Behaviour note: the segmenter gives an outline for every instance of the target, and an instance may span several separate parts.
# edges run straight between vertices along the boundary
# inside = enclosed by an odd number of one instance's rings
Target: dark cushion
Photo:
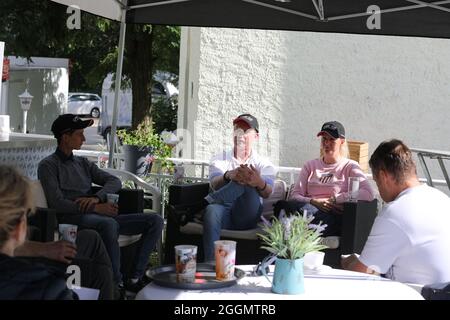
[[[119,200],[118,204],[119,208],[119,214],[123,214],[144,213],[144,190],[140,189],[121,189],[119,192]]]
[[[200,201],[209,194],[209,183],[194,183],[196,184],[172,185],[169,186],[169,204],[174,205],[188,205],[196,203]]]
[[[421,292],[423,297],[427,300],[450,300],[450,282],[445,282],[447,283],[441,283],[426,285],[423,287]]]

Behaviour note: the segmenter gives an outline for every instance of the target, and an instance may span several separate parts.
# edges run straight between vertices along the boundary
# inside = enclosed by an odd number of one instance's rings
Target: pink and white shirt
[[[290,196],[290,200],[297,200],[303,202],[309,203],[311,199],[320,198],[328,198],[334,195],[337,203],[344,203],[348,198],[348,181],[349,177],[360,177],[360,184],[358,200],[363,200],[370,201],[374,199],[374,193],[365,175],[357,162],[346,158],[341,158],[341,160],[333,164],[327,164],[321,159],[316,159],[308,161],[302,169],[298,179]]]

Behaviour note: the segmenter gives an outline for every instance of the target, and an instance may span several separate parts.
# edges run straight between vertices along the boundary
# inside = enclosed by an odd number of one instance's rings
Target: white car
[[[100,114],[100,111],[102,107],[102,100],[100,96],[96,94],[88,93],[69,93],[67,113],[82,115],[88,115],[94,118],[99,118]]]
[[[157,72],[153,75],[152,98],[152,103],[164,100],[171,104],[177,104],[178,96],[179,92],[175,84],[174,78],[177,77],[167,72]],[[103,81],[102,90],[102,94],[103,104],[101,114],[98,125],[98,133],[106,139],[110,132],[111,127],[114,102],[114,97],[115,91],[112,89],[113,85],[113,78],[112,74],[108,74]],[[131,127],[132,111],[132,89],[130,88],[121,90],[117,125],[117,129],[125,129]]]

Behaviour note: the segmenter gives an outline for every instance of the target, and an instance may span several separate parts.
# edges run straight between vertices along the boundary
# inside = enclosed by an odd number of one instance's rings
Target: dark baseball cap
[[[63,134],[72,130],[83,129],[92,125],[95,122],[91,119],[87,120],[82,120],[78,115],[70,114],[65,114],[59,116],[52,124],[51,130],[56,138],[60,137]]]
[[[233,120],[233,124],[235,124],[241,121],[242,121],[246,123],[251,127],[249,128],[254,128],[258,133],[259,131],[259,126],[258,122],[256,118],[250,114],[242,114],[237,117],[237,118]]]
[[[334,138],[336,139],[339,138],[344,138],[345,140],[345,131],[344,127],[340,122],[336,121],[331,121],[323,124],[321,131],[316,135],[318,136],[325,135],[323,134],[328,134]]]

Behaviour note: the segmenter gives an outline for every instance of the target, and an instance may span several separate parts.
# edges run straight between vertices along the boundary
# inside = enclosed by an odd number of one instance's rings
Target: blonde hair
[[[0,249],[9,238],[11,233],[21,221],[23,217],[29,210],[34,211],[32,192],[28,179],[21,175],[15,168],[8,166],[0,165]]]
[[[340,149],[340,156],[344,158],[348,158],[349,156],[349,151],[348,144],[346,139],[343,139],[345,141],[341,144]],[[323,158],[323,151],[322,144],[320,141],[320,158]],[[341,139],[343,138],[339,138]]]

